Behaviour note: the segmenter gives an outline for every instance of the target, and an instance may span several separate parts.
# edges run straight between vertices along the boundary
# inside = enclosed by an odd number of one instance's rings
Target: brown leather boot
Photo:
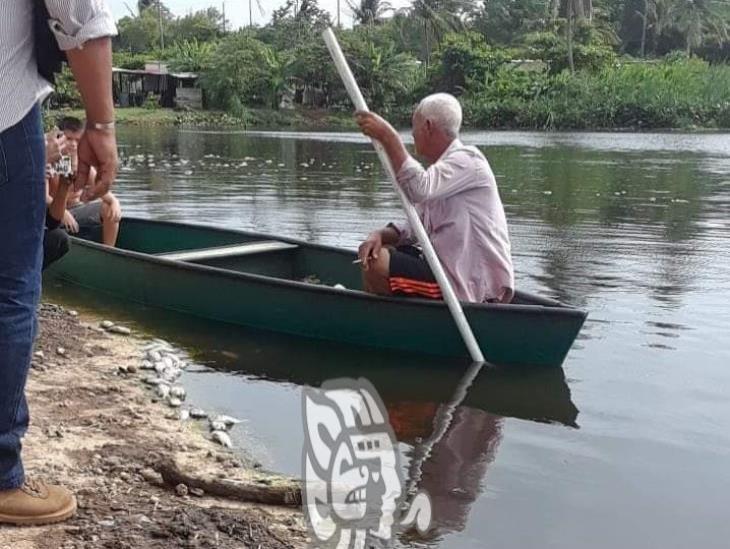
[[[12,490],[0,491],[0,523],[19,525],[39,525],[60,522],[71,518],[75,513],[77,508],[75,497],[66,489],[60,486],[48,485],[41,481],[27,479],[22,487]]]

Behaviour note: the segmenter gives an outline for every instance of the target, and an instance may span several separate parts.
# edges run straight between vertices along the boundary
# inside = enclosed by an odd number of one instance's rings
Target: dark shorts
[[[69,208],[69,212],[73,215],[79,225],[80,228],[88,228],[100,226],[102,222],[101,214],[102,204],[101,198],[91,202],[78,204]]]
[[[421,297],[436,299],[442,299],[442,294],[439,286],[421,250],[413,246],[402,246],[390,250],[389,285],[393,295]]]
[[[43,271],[53,263],[63,257],[69,250],[69,238],[64,229],[60,228],[50,230],[46,230],[44,235],[43,250]]]

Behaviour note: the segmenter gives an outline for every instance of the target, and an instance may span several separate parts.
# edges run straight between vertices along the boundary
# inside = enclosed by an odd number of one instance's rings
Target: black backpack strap
[[[44,0],[33,0],[33,16],[34,22],[33,26],[35,53],[39,74],[50,83],[55,83],[55,75],[61,72],[63,63],[67,60],[65,53],[60,50],[55,37],[49,26],[49,21],[51,18]]]

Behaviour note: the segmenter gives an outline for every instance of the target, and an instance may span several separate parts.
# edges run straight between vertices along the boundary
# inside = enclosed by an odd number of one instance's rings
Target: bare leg
[[[103,244],[114,247],[116,243],[119,231],[119,222],[115,222],[112,218],[110,207],[107,203],[103,203],[101,208],[102,228],[102,240]]]
[[[389,279],[390,253],[389,249],[384,247],[380,252],[378,258],[370,261],[368,270],[362,270],[363,278],[363,285],[366,292],[381,295],[387,296],[391,295]]]

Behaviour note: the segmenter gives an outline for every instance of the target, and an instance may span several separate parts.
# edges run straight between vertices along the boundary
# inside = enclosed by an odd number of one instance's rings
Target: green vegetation
[[[730,3],[726,0],[413,0],[408,8],[395,10],[385,0],[348,0],[342,3],[355,16],[355,28],[338,30],[339,37],[369,104],[400,124],[407,124],[412,107],[421,96],[437,91],[447,91],[460,97],[465,107],[467,125],[484,128],[535,128],[544,129],[730,127],[730,45]],[[291,120],[313,120],[302,113],[309,109],[344,116],[352,110],[319,33],[338,18],[321,9],[316,0],[290,0],[272,13],[267,25],[230,31],[220,12],[213,7],[177,18],[159,1],[138,2],[138,11],[118,21],[120,33],[115,42],[115,65],[126,68],[140,68],[149,60],[164,60],[175,70],[199,72],[207,108],[228,113],[231,119],[251,124]],[[68,106],[78,101],[65,74],[54,104]]]
[[[163,126],[227,127],[254,127],[264,129],[288,128],[313,131],[330,129],[349,130],[355,129],[355,122],[350,114],[317,109],[296,109],[292,111],[285,111],[260,108],[248,109],[241,118],[226,112],[213,110],[197,111],[176,111],[172,109],[135,107],[116,110],[117,123],[122,126],[152,127]],[[49,128],[63,116],[84,117],[83,109],[62,107],[51,111],[46,118],[46,123]]]

